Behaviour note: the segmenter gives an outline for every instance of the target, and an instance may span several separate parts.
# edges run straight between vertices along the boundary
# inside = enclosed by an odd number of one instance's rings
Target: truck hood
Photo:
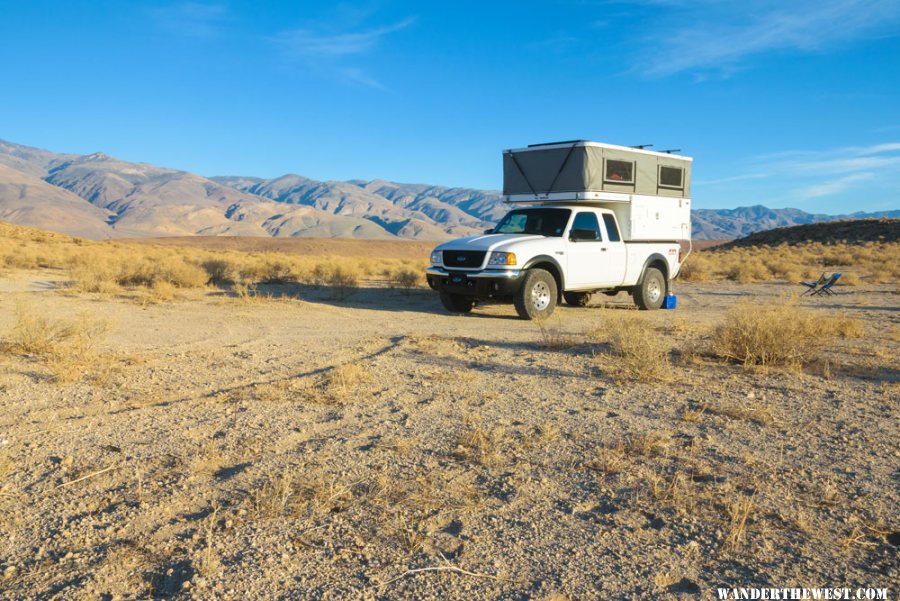
[[[524,242],[535,240],[544,240],[545,236],[522,234],[486,234],[455,239],[437,246],[435,250],[496,250],[510,243],[517,245]]]

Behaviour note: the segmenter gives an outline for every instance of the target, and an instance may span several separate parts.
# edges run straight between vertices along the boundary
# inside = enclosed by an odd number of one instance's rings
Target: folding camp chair
[[[842,274],[840,273],[835,273],[830,277],[828,281],[819,288],[813,291],[811,295],[813,296],[818,295],[823,293],[827,295],[834,295],[835,293],[831,289],[840,278]]]
[[[803,292],[802,297],[815,291],[829,280],[828,276],[823,272],[820,277],[816,281],[810,282],[800,282],[800,284],[808,288]]]

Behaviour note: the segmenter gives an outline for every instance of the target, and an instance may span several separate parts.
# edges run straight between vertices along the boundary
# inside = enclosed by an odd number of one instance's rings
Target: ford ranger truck
[[[492,229],[480,235],[452,240],[434,248],[426,275],[429,286],[439,292],[442,305],[452,313],[469,313],[479,301],[511,302],[522,319],[542,319],[550,316],[561,299],[574,306],[584,306],[592,293],[601,292],[611,295],[626,290],[640,309],[659,309],[681,264],[681,247],[678,241],[654,242],[626,242],[622,238],[615,213],[609,209],[587,206],[581,202],[569,204],[551,204],[523,207],[512,210]]]

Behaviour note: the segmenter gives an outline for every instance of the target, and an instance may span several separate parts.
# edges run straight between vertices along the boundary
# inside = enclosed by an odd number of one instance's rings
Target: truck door
[[[596,212],[591,211],[579,211],[574,217],[569,233],[566,246],[567,265],[566,288],[570,289],[588,288],[599,283],[598,278],[601,272],[600,266],[604,261],[605,252],[601,249],[609,244],[604,243]]]
[[[602,283],[608,285],[619,285],[624,281],[627,265],[627,252],[625,243],[621,239],[615,216],[609,213],[603,213],[605,241],[604,245],[606,249],[602,251],[604,255],[600,275],[603,279]]]

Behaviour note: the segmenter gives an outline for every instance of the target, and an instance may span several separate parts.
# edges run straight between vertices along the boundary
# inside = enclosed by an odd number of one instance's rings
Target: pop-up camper
[[[667,153],[587,141],[573,141],[534,145],[503,151],[504,200],[511,203],[566,202],[586,202],[612,210],[616,215],[625,241],[676,240],[690,240],[690,181],[692,158]]]

